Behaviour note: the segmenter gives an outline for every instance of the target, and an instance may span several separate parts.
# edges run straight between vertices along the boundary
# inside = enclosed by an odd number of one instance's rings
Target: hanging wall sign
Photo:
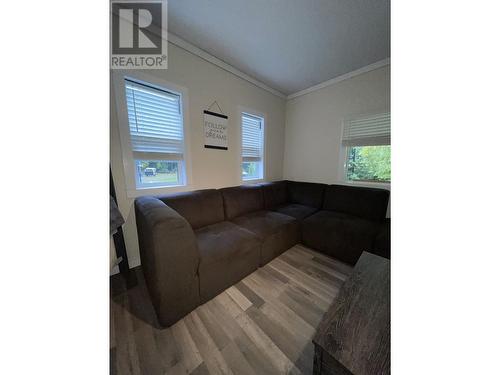
[[[217,149],[224,150],[228,150],[227,129],[227,125],[228,117],[225,115],[205,110],[204,109],[204,126],[205,148]]]

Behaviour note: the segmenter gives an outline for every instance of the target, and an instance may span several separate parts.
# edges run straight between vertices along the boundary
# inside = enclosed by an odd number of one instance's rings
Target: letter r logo
[[[139,54],[143,55],[148,54],[161,54],[162,18],[162,4],[153,2],[149,3],[131,3],[125,2],[123,3],[112,3],[112,50],[113,54]]]

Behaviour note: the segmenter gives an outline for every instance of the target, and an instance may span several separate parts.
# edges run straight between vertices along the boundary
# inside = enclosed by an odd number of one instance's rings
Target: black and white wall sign
[[[205,148],[219,149],[224,150],[228,150],[227,129],[227,125],[228,117],[225,115],[205,110],[204,109],[204,126]]]

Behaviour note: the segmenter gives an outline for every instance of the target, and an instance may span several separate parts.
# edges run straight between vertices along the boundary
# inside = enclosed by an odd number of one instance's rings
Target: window
[[[346,180],[351,181],[376,182],[390,182],[391,176],[391,160],[390,156],[391,152],[390,139],[390,113],[385,113],[376,115],[368,116],[347,120],[344,124],[344,132],[342,140],[343,146],[347,148],[346,157]]]
[[[263,157],[264,143],[264,118],[246,113],[242,113],[242,163],[241,167],[242,179],[246,181],[259,179],[263,179],[264,173]]]
[[[185,185],[186,181],[184,170],[184,138],[182,108],[180,95],[148,84],[127,79],[125,81],[125,89],[130,139],[134,162],[136,187],[140,188]]]

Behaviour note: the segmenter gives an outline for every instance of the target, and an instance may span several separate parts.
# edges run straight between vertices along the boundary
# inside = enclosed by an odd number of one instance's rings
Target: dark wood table
[[[374,254],[364,252],[356,264],[350,277],[346,280],[337,297],[319,325],[313,341],[315,347],[314,364],[313,374],[357,375],[377,375],[390,374],[390,261]]]

